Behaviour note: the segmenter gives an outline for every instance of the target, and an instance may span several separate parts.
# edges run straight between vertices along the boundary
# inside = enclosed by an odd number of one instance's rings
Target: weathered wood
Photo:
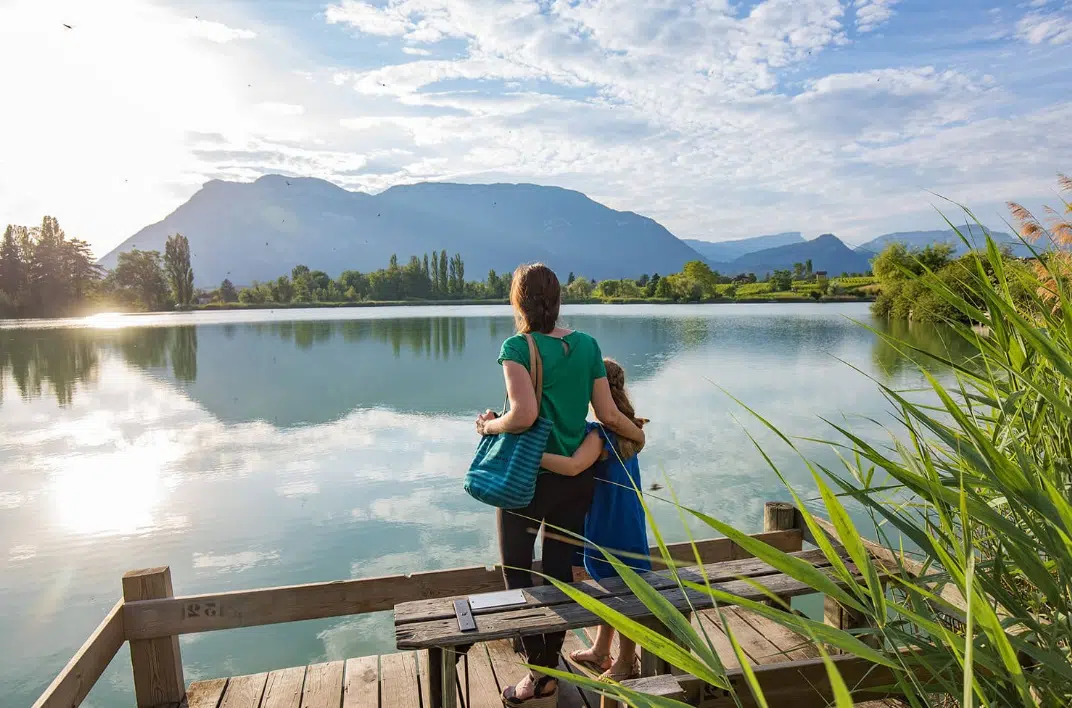
[[[339,708],[342,700],[345,661],[335,661],[307,666],[300,708]]]
[[[712,584],[742,577],[757,577],[778,574],[778,570],[756,557],[738,560],[714,562],[704,566],[707,578]],[[401,604],[395,607],[395,624],[400,625],[437,619],[455,618],[453,598],[447,597]],[[589,580],[574,584],[577,589],[594,598],[602,599],[633,594],[627,584],[619,577],[611,577],[600,582]],[[553,586],[541,586],[525,589],[526,607],[546,607],[574,602],[566,594]],[[661,590],[677,587],[679,583],[668,570],[640,574],[654,589]],[[790,554],[818,566],[830,565],[820,550],[797,551]],[[705,576],[696,568],[678,569],[679,578],[703,584]],[[482,616],[501,612],[501,607],[474,611],[478,627]]]
[[[765,663],[771,663],[802,659],[810,659],[819,656],[819,651],[809,639],[767,618],[741,608],[737,608],[739,617],[773,645],[779,653],[771,656]]]
[[[458,682],[463,691],[464,705],[468,708],[474,708],[478,706],[496,706],[500,705],[499,691],[485,644],[476,644],[467,653],[466,658],[459,662],[457,666],[457,672]],[[468,673],[468,681],[466,681],[466,669]]]
[[[640,672],[641,677],[654,676],[671,672],[673,667],[654,653],[640,645],[639,650]],[[671,640],[675,640],[670,631],[660,621],[649,619],[641,622],[651,630]]]
[[[157,706],[178,704],[185,697],[185,684],[177,636],[164,636],[151,639],[129,641],[137,708],[153,708]],[[167,566],[128,572],[122,578],[124,605],[129,602],[174,597],[170,570]]]
[[[78,705],[82,702],[118,652],[125,640],[122,611],[123,601],[119,600],[67,664],[33,705],[33,708],[70,708]]]
[[[379,656],[369,656],[346,660],[342,708],[378,708],[380,699],[379,662]]]
[[[500,695],[509,686],[515,685],[528,671],[523,664],[525,660],[524,656],[514,651],[510,641],[496,640],[485,644]]]
[[[410,708],[420,705],[420,694],[415,656],[411,651],[381,656],[380,679],[381,683],[381,708]]]
[[[719,615],[720,610],[711,609],[695,613],[692,622],[693,626],[704,636],[709,640],[716,654],[720,659],[726,669],[739,669],[740,665],[729,639],[725,634],[721,617]],[[728,608],[720,611],[727,611],[733,608]]]
[[[302,666],[273,671],[268,674],[260,708],[300,708],[301,702],[303,685],[306,673],[306,667]]]
[[[821,659],[810,659],[752,667],[769,706],[791,706],[795,708],[826,708],[833,699],[826,668]],[[736,694],[736,699],[725,691],[706,684],[692,676],[666,677],[674,679],[686,697],[686,701],[701,708],[731,708],[739,705],[745,708],[753,708],[756,704],[741,670],[727,671],[727,677]],[[877,688],[894,684],[893,672],[888,669],[852,656],[831,657],[856,700],[870,700],[895,695],[887,691],[873,691]],[[630,687],[636,686],[634,681],[624,683]]]
[[[186,708],[218,708],[228,682],[227,678],[219,678],[192,683],[187,691]]]
[[[478,566],[380,577],[186,596],[157,600],[146,600],[126,603],[123,610],[125,631],[128,639],[147,639],[184,634],[341,616],[388,610],[402,603],[447,596],[465,595],[502,589],[501,569]],[[738,545],[725,538],[697,541],[704,564],[749,557]],[[798,530],[754,535],[759,539],[784,551],[800,550],[802,536]],[[695,562],[690,543],[668,545],[668,551],[673,559],[690,564]],[[650,552],[657,560],[660,552],[654,547]],[[656,559],[654,567],[663,567]]]
[[[771,532],[784,531],[796,528],[798,515],[796,507],[789,503],[785,502],[770,501],[765,503],[763,525],[764,532]],[[780,598],[782,605],[788,605],[787,597]],[[776,606],[779,604],[768,600],[765,604]]]
[[[221,702],[219,708],[258,708],[266,685],[267,673],[256,674],[234,677],[229,680]]]
[[[765,503],[764,510],[764,532],[784,531],[796,528],[797,516],[795,505],[785,502],[770,501]]]
[[[670,675],[656,675],[658,676],[643,677],[627,682],[629,688],[647,695],[682,700],[686,695],[679,682],[677,677]]]
[[[422,648],[457,645],[466,643],[572,629],[598,624],[599,620],[594,614],[575,604],[563,604],[551,606],[524,607],[481,616],[476,632],[460,633],[455,618],[396,625],[396,643],[401,648]],[[760,600],[766,596],[756,585],[763,587],[769,592],[789,597],[815,592],[810,586],[783,574],[776,574],[754,578],[711,584],[714,588],[743,599]],[[660,593],[681,612],[706,609],[713,606],[712,598],[705,592],[673,588]],[[636,596],[617,596],[604,599],[604,604],[632,618],[650,617],[650,611]],[[819,569],[835,583],[844,584],[828,567]],[[846,563],[851,573],[858,574],[853,565]]]

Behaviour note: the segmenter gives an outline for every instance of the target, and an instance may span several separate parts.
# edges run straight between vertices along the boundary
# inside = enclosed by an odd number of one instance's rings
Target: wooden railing
[[[501,568],[480,566],[391,576],[174,597],[169,567],[133,571],[123,576],[123,597],[36,702],[32,708],[77,708],[125,642],[130,644],[137,708],[155,708],[178,705],[186,694],[177,636],[184,634],[344,616],[390,610],[401,602],[491,591],[503,588]],[[699,541],[695,544],[703,564],[751,557],[749,553],[727,538]],[[800,528],[768,528],[754,537],[786,552],[801,550],[804,542]],[[667,547],[672,559],[690,564],[696,561],[693,545],[683,542]],[[663,565],[657,547],[650,550],[657,567]]]

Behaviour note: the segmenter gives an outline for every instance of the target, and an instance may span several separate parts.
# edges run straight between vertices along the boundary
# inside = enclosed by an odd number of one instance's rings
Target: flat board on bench
[[[570,600],[562,593],[549,586],[526,591],[532,600],[525,606],[478,613],[476,631],[461,633],[452,612],[445,617],[434,600],[408,604],[417,606],[396,608],[396,641],[399,648],[422,648],[454,646],[480,641],[580,628],[599,624],[599,618]],[[755,584],[776,595],[786,597],[814,593],[813,588],[753,559],[749,560],[757,565],[754,574],[737,573],[730,577],[748,575],[748,580],[714,580],[725,576],[718,563],[705,566],[713,587],[734,596],[751,600],[764,600],[768,597]],[[573,584],[598,597],[606,605],[631,618],[651,617],[651,611],[627,589],[616,588],[617,580],[603,583],[615,589],[608,590],[590,581]],[[677,609],[685,613],[713,607],[713,600],[707,593],[681,588],[671,579],[657,572],[649,575],[649,582]],[[807,556],[819,570],[837,581],[825,558],[817,559],[813,556]],[[681,574],[699,578],[699,568],[682,570]],[[853,574],[859,573],[851,563],[845,563]]]
[[[394,624],[399,625],[436,619],[447,619],[455,616],[453,602],[455,598],[446,597],[401,603],[395,607]],[[708,580],[714,583],[746,577],[759,577],[780,572],[764,561],[753,557],[739,560],[715,562],[704,566]],[[601,582],[587,580],[571,584],[591,596],[600,599],[632,593],[624,581],[614,576]],[[551,584],[523,589],[526,601],[525,608],[570,603],[571,599]],[[641,574],[656,589],[667,589],[679,586],[669,570]],[[820,549],[793,552],[789,554],[819,567],[830,566]],[[687,580],[702,583],[704,578],[697,567],[679,569],[679,575]],[[497,613],[509,609],[519,609],[518,606],[473,609],[474,616]]]

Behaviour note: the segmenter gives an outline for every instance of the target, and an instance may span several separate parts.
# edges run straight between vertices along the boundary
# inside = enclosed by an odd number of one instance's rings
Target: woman
[[[499,355],[511,408],[501,417],[489,410],[477,418],[476,429],[482,435],[524,432],[542,415],[553,424],[545,452],[570,457],[586,437],[589,405],[601,423],[619,436],[643,446],[644,434],[615,404],[598,342],[589,335],[557,326],[562,291],[556,274],[543,263],[519,266],[513,275],[510,296],[518,332],[504,342]],[[590,470],[572,477],[540,473],[532,502],[525,509],[498,512],[499,541],[507,589],[533,587],[531,570],[536,528],[541,522],[582,535],[585,517],[594,492],[594,473]],[[540,708],[557,705],[557,682],[549,677],[529,674],[514,686],[506,688],[502,696],[504,705]],[[543,543],[543,573],[570,583],[575,546],[544,532]],[[565,633],[561,632],[522,639],[530,666],[556,668]],[[529,371],[529,352],[525,334],[531,334],[543,361],[542,404],[539,411]]]

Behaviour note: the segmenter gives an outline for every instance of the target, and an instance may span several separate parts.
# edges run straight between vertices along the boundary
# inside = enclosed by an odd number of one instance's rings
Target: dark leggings
[[[575,477],[544,473],[539,476],[532,502],[525,509],[498,512],[498,531],[506,589],[534,587],[535,579],[531,572],[536,531],[542,521],[549,525],[583,535],[585,517],[593,497],[595,477],[592,468]],[[542,567],[545,574],[565,582],[573,582],[573,560],[578,546],[552,538],[548,534],[567,536],[545,525],[543,536]],[[522,641],[530,665],[553,668],[558,666],[558,656],[565,638],[565,631],[548,634],[523,637]]]

